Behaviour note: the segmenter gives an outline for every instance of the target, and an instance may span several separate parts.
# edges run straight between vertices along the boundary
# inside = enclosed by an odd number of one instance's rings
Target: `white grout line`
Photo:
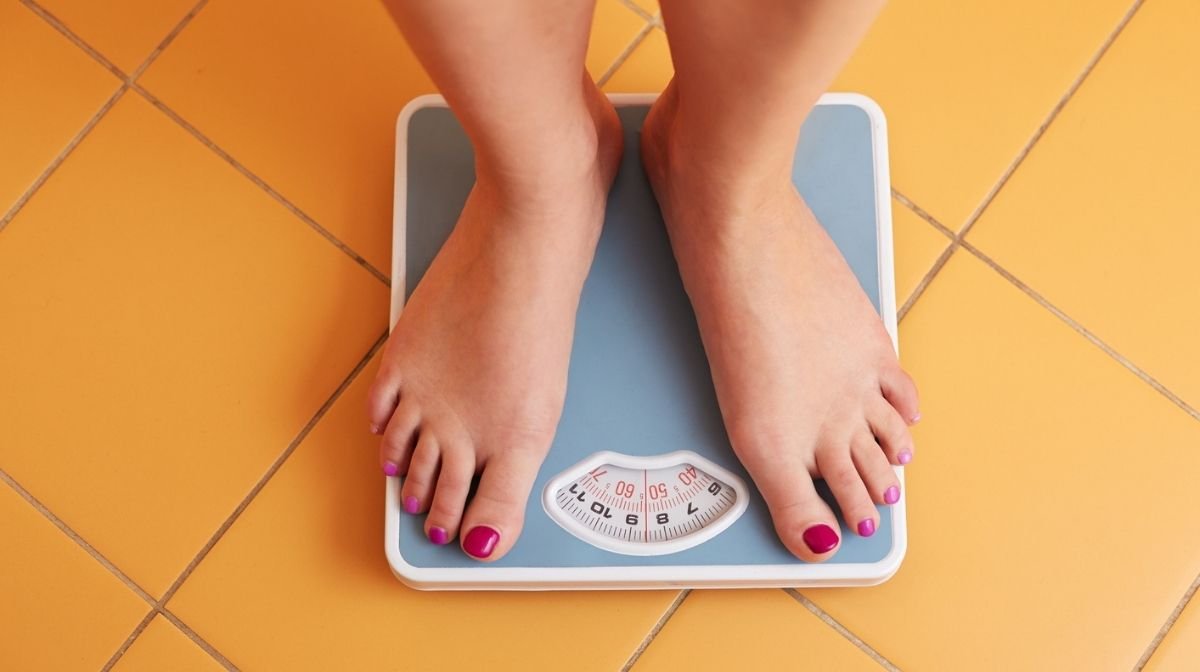
[[[132,76],[126,75],[118,67],[89,45],[52,14],[38,6],[33,0],[21,1],[58,31],[123,80],[124,84],[114,96],[88,124],[68,147],[52,164],[0,221],[0,232],[4,228],[78,143],[111,108],[118,98],[128,89],[132,89],[263,190],[320,235],[348,256],[386,286],[391,286],[387,276],[307,214],[246,167],[135,81],[163,52],[206,5],[208,0],[200,0],[150,54]]]
[[[946,246],[915,288],[897,311],[897,323],[901,323],[905,318],[919,298],[923,296],[926,289],[946,264],[960,244],[955,239]]]
[[[240,162],[155,96],[137,83],[131,85],[131,89],[185,130],[223,160],[264,191],[281,205],[386,286],[390,286],[389,278],[357,252],[339,239],[332,233]]]
[[[831,627],[877,663],[891,672],[901,672],[898,667],[805,596],[793,588],[786,588],[782,590],[793,598],[826,624]]]
[[[1104,341],[1084,326],[1061,310],[1032,288],[967,241],[960,241],[960,247],[975,256],[1039,304],[1088,340],[1194,419],[1200,420],[1200,412]]]
[[[128,85],[123,83],[117,89],[60,152],[0,219],[0,232],[2,232],[74,151],[84,139],[125,93],[128,89]]]
[[[653,21],[657,15],[650,13],[632,0],[616,0],[620,4],[628,8],[644,20],[649,21]],[[604,2],[608,0],[597,0],[600,2]]]
[[[960,238],[965,237],[1009,180],[1063,109],[1073,97],[1132,19],[1142,4],[1144,0],[1135,0],[1112,31],[1086,64],[1083,69],[1042,122],[1015,158],[958,232]]]
[[[230,660],[183,622],[173,613],[165,609],[158,609],[161,616],[177,628],[227,670],[235,672],[239,669]]]
[[[387,336],[386,330],[376,341],[350,372],[299,432],[266,470],[260,478],[229,515],[166,591],[158,603],[161,607],[168,602],[201,562],[248,507],[267,484],[353,382],[385,343]]]
[[[4,470],[0,468],[0,480],[6,484],[23,499],[125,585],[140,598],[153,606],[156,602],[155,598],[142,588],[130,577],[121,570],[41,502]]]
[[[1158,632],[1147,647],[1133,668],[1133,672],[1140,672],[1148,663],[1169,633],[1186,607],[1200,588],[1200,575],[1198,575],[1179,601]]]
[[[1060,98],[1001,176],[957,232],[952,233],[953,241],[937,260],[932,268],[898,312],[898,317],[902,319],[919,299],[963,239],[981,217],[1053,122],[1082,85],[1142,5],[1143,0],[1135,0],[1130,7],[1086,64],[1084,68]],[[923,209],[917,207],[906,197],[902,201],[921,217],[944,233],[951,233],[952,229],[939,222]],[[900,193],[893,190],[894,197]]]
[[[357,377],[383,345],[388,335],[384,332],[299,432],[265,472],[189,563],[161,597],[153,603],[154,610],[168,619],[229,669],[233,669],[231,662],[205,642],[192,630],[182,623],[177,616],[167,610],[165,606],[199,565],[287,460]],[[146,626],[145,622],[139,624],[109,662],[113,665],[120,659],[124,652],[137,638]]]
[[[131,84],[136,81],[192,21],[195,17],[207,4],[208,0],[199,0],[165,37],[159,43],[132,74],[128,79]]]
[[[680,591],[639,645],[632,653],[620,670],[620,672],[629,672],[668,622],[675,614],[683,602],[691,593],[691,588]]]
[[[157,609],[153,605],[149,611],[135,627],[131,633],[122,643],[107,661],[101,669],[101,672],[108,672],[115,666],[117,662],[126,652],[137,638],[146,628],[158,613]]]
[[[647,22],[639,31],[625,48],[618,55],[602,75],[596,81],[597,88],[602,88],[611,78],[642,43],[654,28],[654,23]]]
[[[36,14],[67,39],[86,53],[90,57],[108,70],[120,80],[127,83],[129,79],[127,74],[71,30],[59,19],[53,14],[32,0],[21,0],[21,3]]]

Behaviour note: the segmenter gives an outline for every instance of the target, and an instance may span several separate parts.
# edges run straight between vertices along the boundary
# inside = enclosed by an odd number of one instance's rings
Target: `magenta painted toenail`
[[[464,550],[470,555],[477,558],[487,558],[492,554],[500,538],[499,532],[489,526],[476,526],[469,531],[465,537],[463,543]]]
[[[875,533],[876,529],[876,525],[873,519],[868,518],[863,520],[858,524],[857,529],[860,536],[869,537]]]
[[[398,465],[392,462],[385,462],[382,468],[383,472],[389,477],[397,475],[398,471]]]
[[[805,530],[802,536],[805,543],[814,553],[821,554],[828,552],[837,546],[839,539],[837,534],[830,526],[823,524],[818,524],[812,526]]]
[[[884,501],[888,504],[894,504],[898,502],[900,498],[900,491],[898,487],[893,485],[886,490],[884,494]]]
[[[438,545],[445,545],[449,540],[449,536],[446,530],[437,526],[432,526],[428,532],[428,538],[434,543]]]
[[[404,507],[405,511],[411,514],[417,514],[420,508],[420,504],[416,497],[412,496],[407,496],[404,501]]]
[[[898,462],[902,465],[908,464],[912,459],[912,453],[906,450],[899,453],[897,457]]]

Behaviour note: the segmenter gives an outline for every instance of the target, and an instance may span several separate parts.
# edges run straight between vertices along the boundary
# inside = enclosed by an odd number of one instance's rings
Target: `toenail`
[[[817,524],[806,529],[802,536],[805,543],[814,553],[821,554],[828,552],[837,546],[839,539],[837,534],[830,526],[823,524]]]
[[[492,554],[499,540],[499,532],[489,526],[476,526],[469,531],[464,539],[463,546],[464,550],[470,555],[477,558],[487,558]]]
[[[897,457],[898,461],[901,465],[905,465],[912,461],[912,453],[906,450],[899,453]]]
[[[921,413],[917,412],[914,416],[913,415],[910,421],[910,424],[914,424],[918,423],[921,419]]]
[[[407,496],[404,501],[404,507],[405,511],[411,514],[417,514],[420,508],[420,504],[416,497],[412,496]]]
[[[398,471],[398,465],[392,462],[385,462],[382,468],[383,472],[389,477],[397,475]]]
[[[382,434],[383,430],[379,425],[375,424],[370,424],[370,432],[373,434],[378,435]]]
[[[449,540],[449,536],[446,530],[437,526],[432,526],[428,532],[428,537],[434,544],[441,545],[445,545]]]
[[[884,501],[888,504],[894,504],[898,502],[900,498],[900,491],[898,487],[894,485],[887,488],[884,494]]]
[[[875,533],[876,529],[876,525],[873,519],[868,518],[860,521],[857,527],[857,530],[860,536],[869,537]]]

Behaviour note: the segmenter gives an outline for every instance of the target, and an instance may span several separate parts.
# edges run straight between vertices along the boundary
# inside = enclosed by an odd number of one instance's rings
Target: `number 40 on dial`
[[[690,451],[678,451],[651,457],[639,457],[610,452],[597,453],[550,480],[543,493],[543,505],[550,517],[571,534],[597,547],[626,555],[657,555],[678,552],[701,544],[728,528],[747,508],[746,486],[740,478],[708,460]]]

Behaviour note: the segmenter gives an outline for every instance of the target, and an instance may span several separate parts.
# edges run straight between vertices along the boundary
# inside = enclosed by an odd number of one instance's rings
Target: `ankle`
[[[615,173],[623,147],[622,130],[613,107],[589,79],[585,82],[593,91],[585,90],[583,99],[568,110],[555,115],[530,134],[506,134],[503,140],[476,147],[476,181],[494,185],[514,195],[527,197],[573,189],[584,183],[602,183],[606,191]]]
[[[791,192],[791,173],[794,154],[790,146],[784,147],[777,142],[759,142],[752,137],[753,133],[737,131],[726,123],[713,126],[711,112],[681,99],[673,81],[656,102],[647,123],[643,139],[652,146],[646,148],[659,178],[670,182],[672,191],[689,194],[691,198],[702,197],[709,205],[726,204],[732,207],[749,208],[759,204],[778,200],[779,196]]]

